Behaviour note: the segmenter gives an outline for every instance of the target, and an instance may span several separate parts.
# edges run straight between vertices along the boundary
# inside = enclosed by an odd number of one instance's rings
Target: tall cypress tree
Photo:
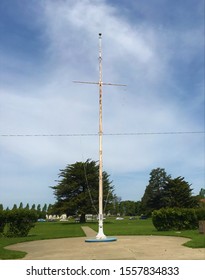
[[[76,162],[76,163],[67,165],[65,169],[60,170],[59,178],[57,186],[50,187],[54,190],[54,194],[57,200],[53,207],[52,211],[59,214],[65,213],[68,215],[80,215],[80,221],[85,223],[85,214],[91,213],[96,215],[98,212],[98,206],[99,184],[99,165],[94,161],[88,160],[85,162]],[[106,209],[109,210],[109,204],[113,198],[113,193],[114,189],[107,173],[103,171],[103,195],[104,205],[107,204]]]
[[[165,169],[161,168],[156,168],[151,171],[150,174],[149,184],[147,186],[144,194],[141,201],[141,206],[142,212],[143,210],[145,214],[150,215],[153,210],[159,209],[164,206],[162,200],[164,187],[169,179],[172,177],[166,173]]]
[[[141,208],[144,213],[150,215],[152,211],[157,209],[170,207],[171,208],[175,207],[184,208],[191,208],[197,206],[197,200],[192,196],[192,192],[191,185],[185,181],[183,177],[179,177],[172,179],[171,176],[166,173],[164,169],[160,168],[151,170],[149,183],[145,190],[144,194],[141,201]]]
[[[183,179],[185,178],[183,177],[179,177],[172,179],[170,178],[167,183],[164,187],[162,200],[163,204],[164,207],[168,207],[191,208],[196,206],[197,204],[197,200],[192,196],[192,192],[191,185]]]

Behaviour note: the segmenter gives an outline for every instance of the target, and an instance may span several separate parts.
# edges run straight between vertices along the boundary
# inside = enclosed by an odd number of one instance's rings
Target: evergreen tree
[[[52,210],[59,214],[65,213],[68,215],[80,215],[80,221],[85,223],[85,214],[91,213],[92,214],[97,214],[98,212],[99,178],[99,167],[95,161],[88,160],[85,162],[76,162],[76,163],[67,165],[65,169],[60,170],[58,184],[51,188],[54,190],[54,194],[57,200]],[[113,188],[112,183],[109,179],[109,175],[105,172],[103,172],[103,193],[104,207],[106,203],[106,210],[109,211],[110,204],[113,198]]]
[[[167,175],[164,169],[159,168],[151,170],[149,184],[146,189],[141,201],[142,210],[145,214],[150,215],[152,211],[157,209],[170,207],[171,208],[175,207],[184,208],[188,208],[197,207],[197,201],[196,197],[192,196],[192,192],[191,185],[185,181],[183,177],[179,177],[172,179],[170,175]]]
[[[199,194],[199,195],[201,198],[205,198],[205,189],[203,188],[201,188]]]
[[[31,208],[33,210],[37,209],[36,208],[36,205],[34,203]]]
[[[183,177],[178,177],[174,179],[170,178],[167,182],[164,187],[162,201],[162,206],[164,207],[168,207],[172,208],[174,207],[185,208],[189,208],[196,207],[197,203],[197,200],[192,196],[192,192],[191,185],[187,182],[185,181]]]
[[[29,203],[27,203],[25,209],[29,210]]]
[[[43,212],[47,212],[47,204],[44,204],[43,208],[42,209]]]
[[[48,215],[52,214],[56,214],[53,212],[53,205],[51,204],[49,204],[47,209],[47,213]]]
[[[41,205],[39,203],[37,206],[37,212],[41,212]]]
[[[15,204],[14,203],[12,210],[13,210],[17,209],[17,205]]]
[[[19,206],[19,209],[23,209],[23,203],[21,202]]]
[[[163,205],[162,199],[163,195],[163,191],[164,187],[169,179],[172,177],[166,173],[165,169],[161,168],[155,168],[157,169],[153,169],[150,173],[150,176],[149,183],[145,190],[145,192],[142,198],[141,203],[141,208],[144,213],[145,214],[150,215],[153,210],[159,209],[164,206]]]

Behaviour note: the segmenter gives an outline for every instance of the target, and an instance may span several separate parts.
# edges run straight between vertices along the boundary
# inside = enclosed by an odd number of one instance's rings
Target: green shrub
[[[12,209],[14,210],[9,210],[7,213],[7,229],[5,233],[6,236],[9,237],[23,237],[27,236],[31,228],[34,227],[35,223],[37,220],[37,216],[36,211],[25,209]]]
[[[195,210],[198,221],[203,220],[205,220],[205,208],[199,208]]]
[[[195,209],[177,208],[161,208],[163,209],[153,211],[152,218],[153,224],[156,228],[157,230],[162,231],[175,230],[196,229],[198,226],[198,218]]]
[[[3,235],[4,230],[6,223],[6,212],[4,210],[0,210],[0,236]]]

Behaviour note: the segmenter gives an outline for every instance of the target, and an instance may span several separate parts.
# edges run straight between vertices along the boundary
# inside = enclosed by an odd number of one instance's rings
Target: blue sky
[[[117,87],[103,87],[103,125],[104,133],[136,133],[195,132],[204,131],[204,0],[152,0],[148,1],[58,0],[38,1],[0,0],[0,96],[1,104],[0,117],[1,121],[0,138],[0,202],[6,207],[20,202],[34,204],[54,203],[53,191],[48,187],[54,185],[60,169],[71,163],[88,159],[98,160],[98,136],[60,137],[7,137],[1,135],[30,134],[78,134],[98,132],[98,86],[73,84],[72,80],[98,81],[98,33],[102,32],[103,64],[103,82],[128,84],[126,89]],[[162,167],[173,177],[182,176],[192,185],[194,195],[198,194],[205,182],[204,141],[204,133],[187,134],[105,135],[103,140],[104,154],[104,169],[110,174],[114,184],[116,194],[124,200],[140,200],[149,181],[149,174],[153,168]]]

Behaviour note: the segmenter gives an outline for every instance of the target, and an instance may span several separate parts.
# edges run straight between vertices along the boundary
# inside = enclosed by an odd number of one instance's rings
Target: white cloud
[[[177,66],[177,57],[182,55],[183,46],[186,45],[186,50],[181,58],[181,62],[196,58],[201,33],[194,29],[184,34],[177,30],[167,33],[148,24],[131,23],[117,8],[104,1],[87,1],[46,1],[42,7],[41,21],[42,27],[42,32],[41,36],[45,38],[45,46],[46,59],[41,62],[39,71],[42,75],[36,74],[38,69],[32,64],[29,80],[24,74],[19,81],[18,69],[30,67],[25,60],[14,59],[15,71],[5,73],[9,81],[16,83],[1,87],[1,101],[4,105],[1,110],[2,128],[2,134],[48,134],[81,133],[98,133],[98,90],[97,86],[73,84],[72,80],[79,80],[98,81],[98,33],[103,32],[103,78],[105,82],[122,83],[128,85],[126,89],[111,87],[104,87],[103,109],[104,133],[143,132],[191,131],[202,130],[201,121],[192,113],[201,107],[203,87],[199,92],[195,92],[191,102],[187,103],[178,96],[185,90],[175,78],[173,74]],[[175,172],[176,176],[189,174],[193,170],[203,170],[202,154],[203,146],[201,135],[145,135],[140,136],[104,136],[104,166],[107,171],[117,176],[126,178],[127,174],[132,174],[128,182],[138,182],[137,174],[147,173],[157,166],[169,168],[168,173]],[[23,163],[30,166],[40,166],[46,169],[55,165],[62,169],[67,163],[89,158],[98,159],[98,137],[49,137],[35,138],[26,137],[24,138],[5,138],[1,139],[2,148],[14,155]],[[6,63],[10,65],[13,60],[6,59]],[[140,177],[140,183],[149,179]],[[180,45],[177,49],[177,41],[180,37]],[[186,93],[187,100],[190,93]]]

